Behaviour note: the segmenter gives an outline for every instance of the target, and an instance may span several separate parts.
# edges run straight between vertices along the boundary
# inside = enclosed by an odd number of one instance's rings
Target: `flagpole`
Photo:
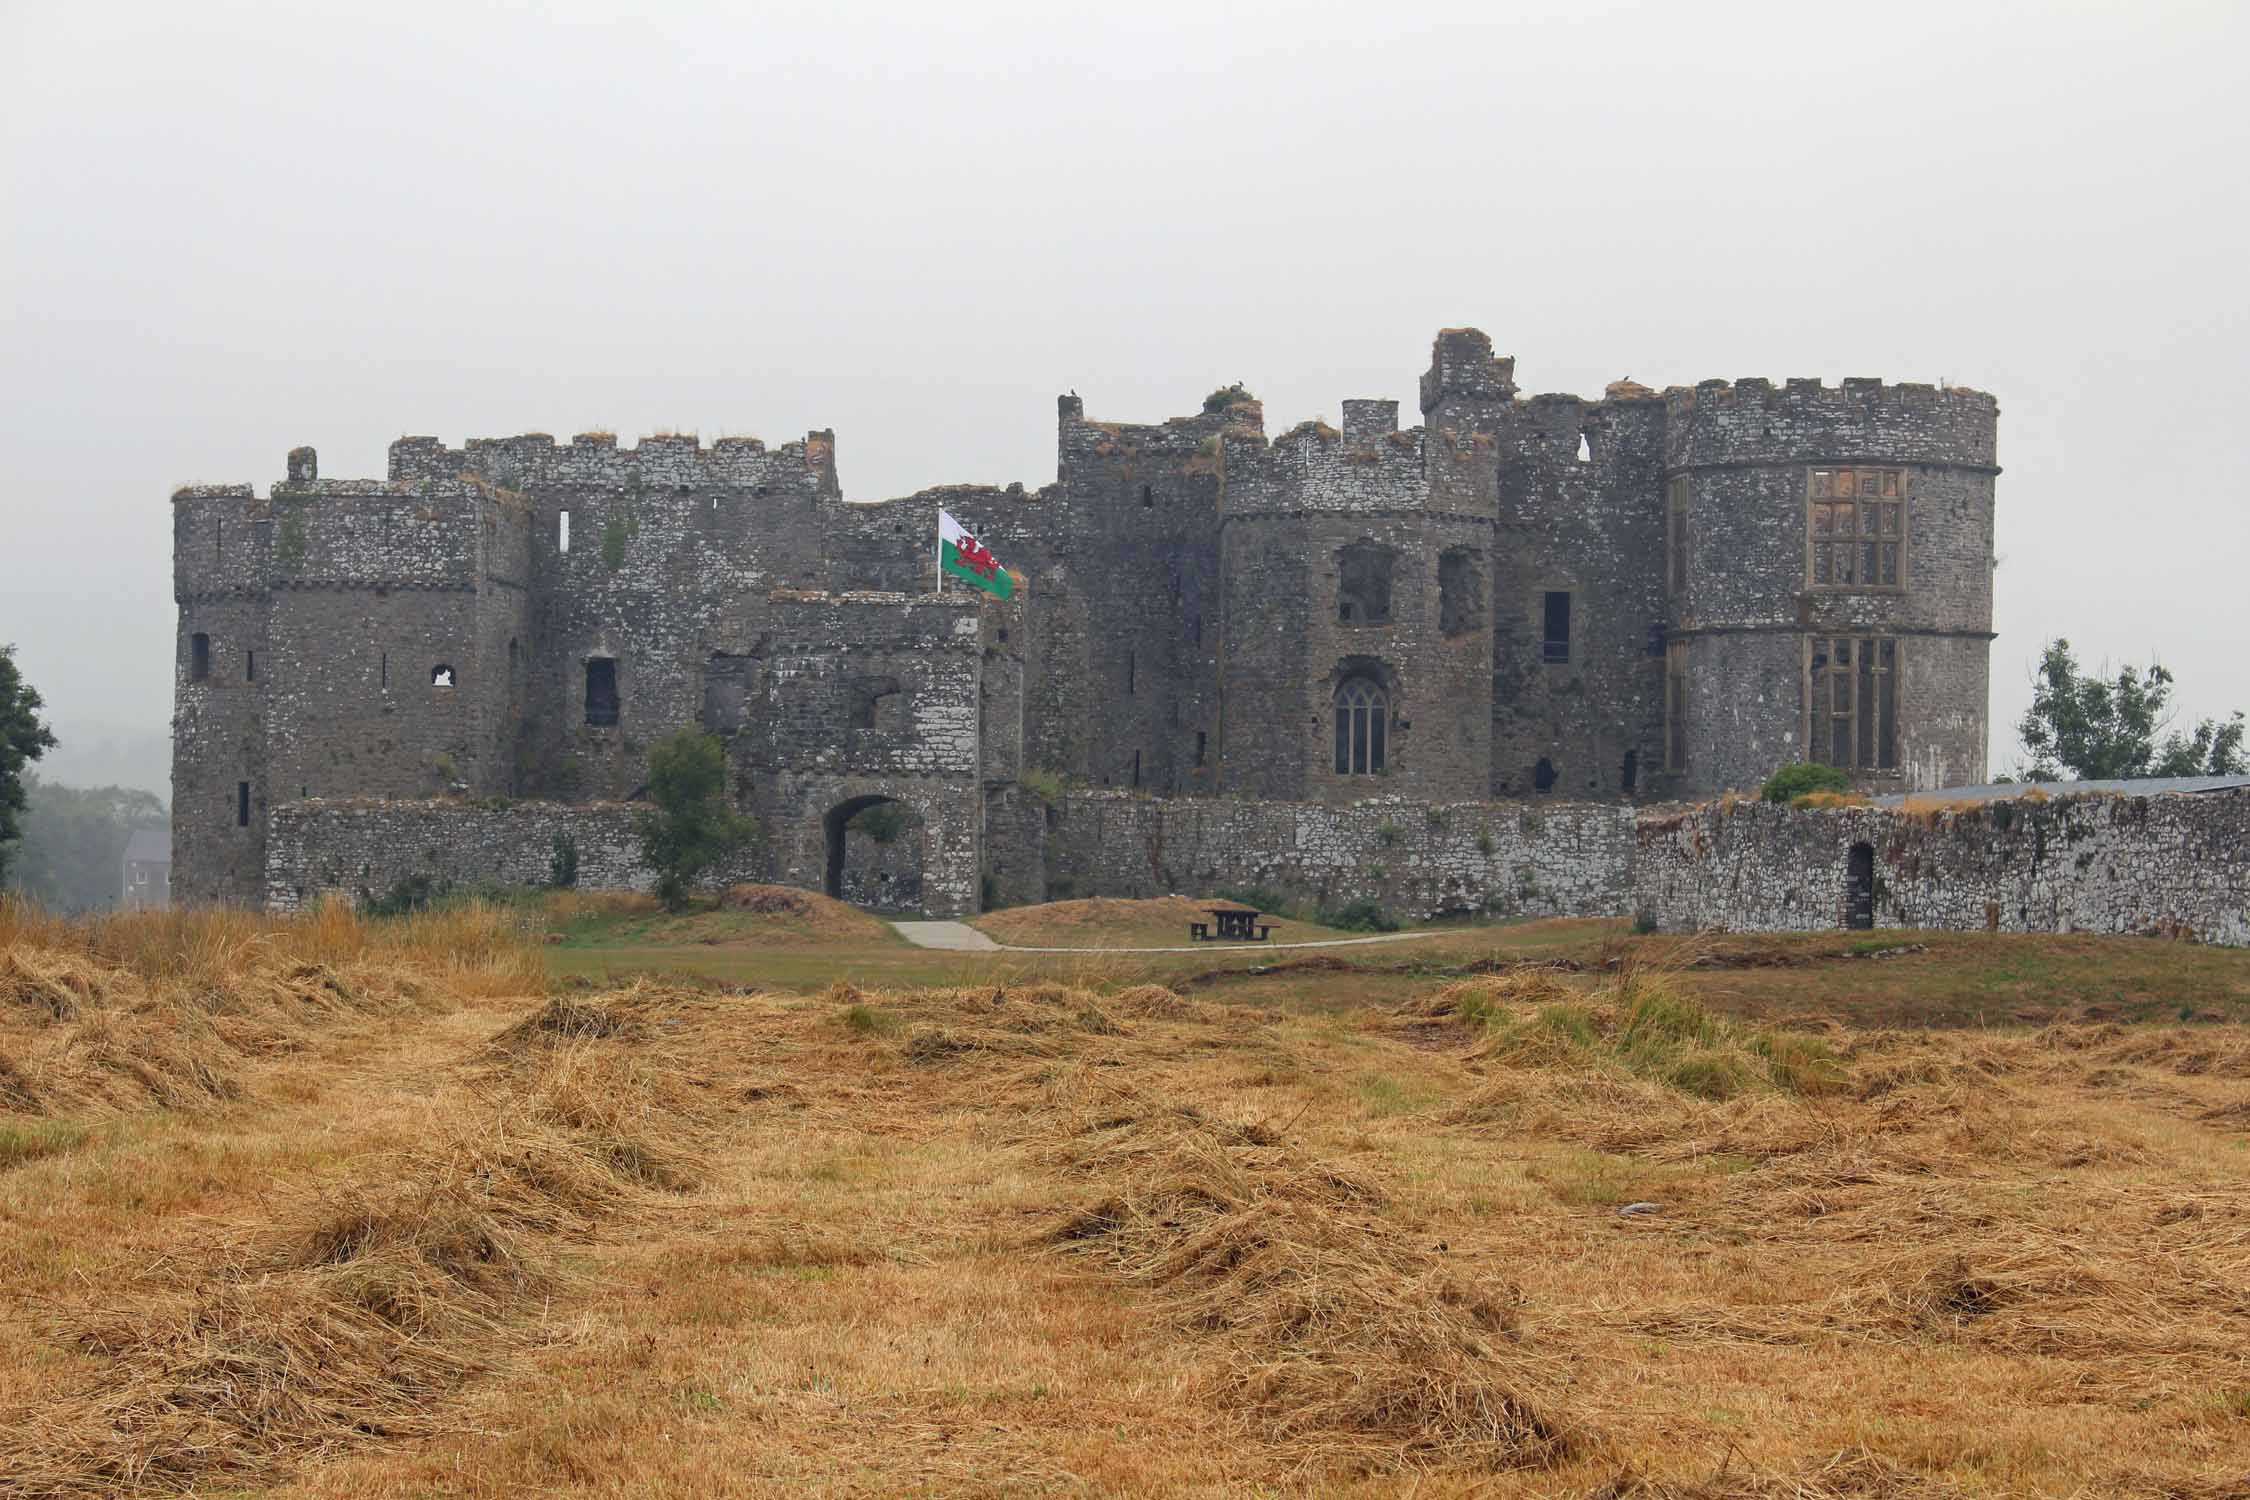
[[[944,532],[943,521],[944,512],[941,507],[939,511],[938,536],[936,552],[937,574],[936,593],[942,596],[944,575],[943,560]]]

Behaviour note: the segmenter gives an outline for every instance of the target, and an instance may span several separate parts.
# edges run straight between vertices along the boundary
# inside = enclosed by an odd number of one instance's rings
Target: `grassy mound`
[[[739,947],[815,947],[896,942],[889,925],[863,911],[822,894],[785,886],[748,884],[730,887],[680,913],[666,913],[653,895],[625,892],[560,892],[545,898],[548,927],[561,941],[576,946],[636,946],[662,949],[694,946]]]

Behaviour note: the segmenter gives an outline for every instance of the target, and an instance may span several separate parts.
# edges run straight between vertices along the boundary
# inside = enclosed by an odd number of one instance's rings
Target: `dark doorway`
[[[824,817],[825,854],[824,891],[832,898],[874,910],[913,911],[921,909],[924,829],[920,815],[908,804],[885,795],[851,798],[830,809]]]
[[[1874,852],[1871,844],[1859,843],[1850,847],[1848,859],[1847,927],[1854,930],[1868,930],[1874,927]]]

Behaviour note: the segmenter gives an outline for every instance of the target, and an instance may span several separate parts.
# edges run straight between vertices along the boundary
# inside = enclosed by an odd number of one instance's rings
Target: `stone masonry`
[[[1168,806],[1098,815],[1246,839],[1224,858],[1216,835],[1174,872],[1287,864],[1334,892],[1388,886],[1341,870],[1316,879],[1295,806],[1363,822],[1357,803],[1526,804],[1476,825],[1608,826],[1614,808],[1745,787],[1792,758],[1840,762],[1868,789],[1915,789],[1983,778],[1997,406],[1978,392],[1867,381],[1712,382],[1660,392],[1620,380],[1599,399],[1519,393],[1514,364],[1472,328],[1438,334],[1411,428],[1390,401],[1360,399],[1268,440],[1259,403],[1233,386],[1158,424],[1090,420],[1076,395],[1059,398],[1054,484],[944,487],[873,504],[843,500],[832,432],[783,443],[661,435],[621,448],[609,433],[394,443],[384,479],[322,480],[313,449],[297,448],[265,497],[246,485],[192,486],[176,493],[175,893],[186,902],[284,900],[324,858],[302,842],[332,824],[308,812],[282,860],[283,813],[311,802],[626,803],[644,794],[650,745],[692,724],[726,740],[738,804],[760,820],[763,877],[852,894],[912,890],[932,914],[955,915],[1044,888],[1044,869],[1072,870],[1083,799],[1049,808],[1026,784],[1143,794]],[[936,511],[962,519],[1024,583],[1006,605],[935,583]],[[1437,860],[1438,890],[1392,893],[1415,908],[1510,898],[1511,876]],[[884,800],[912,810],[911,845],[874,852],[853,841],[850,819]],[[498,861],[543,868],[545,843],[526,817],[523,854]],[[1615,906],[1615,873],[1587,879],[1588,900]]]

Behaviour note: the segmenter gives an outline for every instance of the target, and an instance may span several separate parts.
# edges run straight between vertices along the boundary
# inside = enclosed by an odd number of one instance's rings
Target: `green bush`
[[[555,889],[567,889],[576,887],[578,877],[579,853],[575,840],[565,834],[558,833],[553,838],[548,885]]]
[[[855,814],[847,825],[851,830],[864,834],[879,844],[887,845],[896,841],[913,822],[913,813],[904,804],[893,801],[872,804]]]
[[[1771,803],[1789,803],[1800,797],[1817,792],[1845,792],[1851,788],[1850,774],[1840,768],[1800,762],[1794,762],[1781,767],[1768,778],[1761,789],[1762,800]]]
[[[1060,773],[1040,768],[1027,768],[1019,774],[1018,783],[1025,791],[1050,807],[1061,803],[1067,790],[1067,782]]]
[[[1236,405],[1254,402],[1255,398],[1240,381],[1213,390],[1204,400],[1201,407],[1205,414],[1215,414],[1223,412]]]
[[[1377,902],[1363,898],[1320,913],[1319,920],[1322,925],[1346,931],[1389,932],[1398,930],[1400,923]]]
[[[426,909],[450,893],[450,883],[422,872],[400,878],[381,896],[377,897],[363,891],[359,909],[365,915],[378,918],[402,917]]]

